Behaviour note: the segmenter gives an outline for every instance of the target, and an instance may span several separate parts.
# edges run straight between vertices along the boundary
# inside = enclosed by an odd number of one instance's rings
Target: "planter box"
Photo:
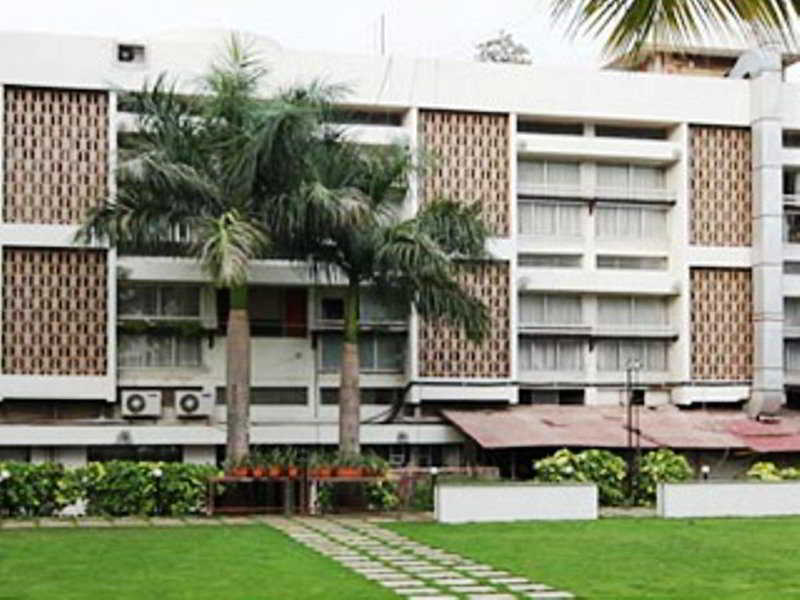
[[[685,517],[717,517],[740,516],[745,517],[791,515],[800,515],[800,482],[752,482],[724,482],[665,483],[659,484],[657,492],[657,514],[662,517],[670,518]]]
[[[529,520],[561,520],[596,519],[598,515],[598,494],[596,485],[580,483],[550,484],[519,482],[458,482],[437,484],[435,492],[435,517],[438,522],[451,523]]]

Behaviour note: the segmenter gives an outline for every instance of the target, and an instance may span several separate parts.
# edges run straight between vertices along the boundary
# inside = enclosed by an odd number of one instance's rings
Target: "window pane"
[[[518,173],[519,191],[524,193],[525,190],[529,190],[538,186],[544,185],[545,181],[544,172],[544,163],[541,161],[520,161],[518,164]]]
[[[175,338],[175,342],[177,346],[177,351],[176,366],[191,367],[195,367],[201,365],[201,351],[199,338],[194,337],[192,338]]]
[[[402,370],[404,361],[406,339],[405,336],[395,335],[390,335],[386,336],[381,336],[377,337],[377,368],[389,370]]]
[[[564,296],[552,295],[547,297],[547,310],[548,308],[547,322],[553,324],[577,325],[582,323],[581,297],[575,296]]]
[[[642,233],[644,238],[667,238],[667,225],[666,210],[643,209],[643,218]]]
[[[547,182],[549,185],[564,186],[572,186],[577,187],[580,183],[580,172],[579,163],[573,162],[547,162]]]
[[[581,206],[572,204],[560,204],[558,214],[558,235],[568,237],[577,237],[581,236]]]
[[[376,342],[374,334],[363,334],[359,336],[358,344],[359,360],[359,370],[372,370],[377,368],[376,357]]]
[[[402,303],[394,302],[373,292],[365,292],[361,293],[360,310],[360,317],[362,321],[369,322],[396,321],[404,321],[407,317],[407,309]]]
[[[525,295],[520,298],[520,321],[527,323],[545,323],[544,300],[544,296],[540,295]]]
[[[630,297],[600,297],[598,300],[598,320],[600,324],[607,325],[629,325],[631,321],[630,308]]]
[[[556,369],[555,343],[551,340],[536,340],[532,342],[532,370],[544,370],[551,371]]]
[[[534,207],[532,203],[528,202],[518,202],[518,223],[519,233],[523,235],[530,235],[534,233]]]
[[[597,164],[597,186],[607,188],[621,188],[626,189],[628,186],[628,165],[619,165]]]
[[[529,340],[524,340],[520,340],[518,347],[519,353],[518,358],[521,370],[532,370],[533,367],[532,362],[531,344]]]
[[[548,236],[556,235],[557,231],[557,212],[555,204],[547,203],[533,203],[533,209],[534,213],[531,233],[535,235]]]
[[[619,364],[620,364],[618,351],[619,349],[618,342],[612,341],[603,341],[597,343],[595,347],[597,354],[598,369],[601,371],[615,371],[619,370]]]
[[[124,286],[120,285],[118,295],[118,311],[119,315],[132,316],[157,316],[156,288],[153,286]]]
[[[321,368],[327,370],[338,370],[341,364],[342,346],[342,337],[334,334],[321,336],[320,341],[322,346],[321,359]]]
[[[648,190],[660,189],[665,189],[665,174],[663,169],[656,167],[641,166],[635,165],[632,167],[633,187],[637,189]]]
[[[595,227],[596,235],[603,238],[614,237],[618,236],[617,219],[617,209],[614,207],[597,207],[595,210]]]
[[[200,313],[199,306],[199,288],[187,286],[177,286],[173,287],[164,287],[160,288],[160,296],[161,304],[160,315],[165,316],[198,317]]]
[[[564,371],[579,371],[582,367],[582,343],[578,341],[566,340],[558,341],[558,362],[557,369]]]
[[[666,324],[666,308],[663,300],[658,298],[634,298],[632,322],[639,325],[662,326]]]
[[[796,371],[800,370],[800,342],[794,341],[785,341],[785,370],[792,371]]]
[[[667,347],[666,342],[660,341],[651,341],[647,343],[647,354],[646,361],[643,366],[645,370],[652,371],[667,371]]]
[[[788,297],[784,299],[785,323],[786,325],[792,327],[800,327],[800,298],[794,297]]]

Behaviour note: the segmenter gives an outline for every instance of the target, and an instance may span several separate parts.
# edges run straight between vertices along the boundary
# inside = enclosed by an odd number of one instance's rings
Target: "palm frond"
[[[797,41],[795,25],[800,4],[797,0],[553,0],[552,15],[556,21],[566,22],[570,35],[587,34],[597,37],[606,35],[605,50],[607,54],[618,54],[639,50],[645,42],[674,45],[702,45],[705,38],[717,36],[721,33],[740,40],[771,39],[776,37],[789,48]]]
[[[248,267],[251,261],[265,253],[269,243],[269,239],[265,231],[250,218],[234,209],[215,219],[202,219],[197,228],[198,241],[195,254],[199,256],[200,263],[216,284],[221,287],[235,287],[246,283],[248,276]]]

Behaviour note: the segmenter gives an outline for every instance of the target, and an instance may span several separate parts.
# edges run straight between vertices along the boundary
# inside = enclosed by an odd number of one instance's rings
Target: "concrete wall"
[[[800,514],[800,483],[790,482],[732,482],[659,484],[657,495],[657,515],[667,518],[694,517],[759,516],[790,515]]]
[[[525,483],[465,484],[439,484],[435,491],[435,517],[438,522],[451,523],[532,520],[555,520],[596,519],[598,515],[598,496],[596,484],[566,484],[554,485]]]

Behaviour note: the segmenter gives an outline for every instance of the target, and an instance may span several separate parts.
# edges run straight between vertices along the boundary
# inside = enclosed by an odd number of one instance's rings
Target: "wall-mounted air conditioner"
[[[175,392],[175,403],[176,415],[182,418],[201,417],[210,416],[214,408],[214,397],[212,391],[203,389],[205,390],[179,390]]]
[[[157,417],[161,416],[162,408],[162,393],[158,390],[128,390],[122,392],[121,396],[122,404],[122,417]]]

